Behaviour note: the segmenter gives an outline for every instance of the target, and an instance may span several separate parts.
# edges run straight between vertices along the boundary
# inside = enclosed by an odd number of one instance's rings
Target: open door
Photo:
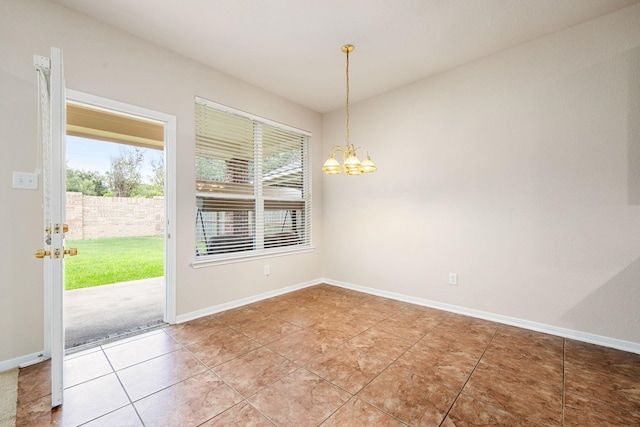
[[[51,358],[51,384],[52,408],[63,405],[64,324],[63,319],[64,255],[75,255],[76,250],[64,248],[64,234],[67,229],[65,223],[66,189],[66,179],[64,171],[65,158],[66,112],[65,84],[64,80],[62,51],[56,48],[51,48],[51,58],[34,56],[34,63],[38,76],[39,131],[42,144],[43,164],[42,170],[43,184],[43,248],[36,251],[36,257],[44,259],[45,331],[45,357]]]

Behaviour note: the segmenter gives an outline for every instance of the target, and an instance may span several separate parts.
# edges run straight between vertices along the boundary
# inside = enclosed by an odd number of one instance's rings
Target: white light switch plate
[[[27,189],[36,190],[38,187],[38,177],[36,173],[24,172],[13,171],[13,189]]]

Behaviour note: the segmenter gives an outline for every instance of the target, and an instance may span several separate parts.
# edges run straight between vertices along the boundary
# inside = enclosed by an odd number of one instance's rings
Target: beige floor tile
[[[375,296],[363,302],[362,307],[367,308],[372,308],[376,310],[384,313],[390,315],[399,311],[409,306],[409,304],[404,302],[377,296]]]
[[[329,285],[317,285],[241,307],[72,354],[65,358],[65,402],[61,409],[51,410],[49,361],[20,369],[17,426],[75,425],[100,426],[199,426],[319,426],[466,426],[489,425],[518,426],[623,426],[640,425],[640,355],[625,352],[361,293]]]
[[[390,367],[378,376],[358,394],[359,398],[410,425],[431,426],[437,426],[442,422],[459,392],[448,388],[437,383],[412,373],[408,370],[397,367]]]
[[[485,403],[471,398],[467,396],[462,395],[457,400],[441,427],[464,427],[487,426],[524,427],[538,427],[541,425],[531,422]]]
[[[331,416],[327,421],[322,424],[322,427],[366,427],[370,426],[383,427],[402,427],[407,425],[363,401],[354,397]]]
[[[242,355],[260,346],[260,344],[244,335],[230,328],[228,328],[214,335],[209,335],[205,340],[186,345],[186,348],[206,365],[211,368]]]
[[[197,426],[211,419],[242,401],[242,397],[227,385],[211,371],[204,372],[133,403],[145,425],[150,426]]]
[[[301,328],[274,316],[270,316],[259,320],[238,324],[233,328],[237,331],[264,345],[300,330]]]
[[[211,316],[210,316],[176,325],[172,325],[163,329],[167,333],[182,345],[184,346],[202,341],[208,340],[219,335],[227,333],[230,328],[228,326],[221,324],[218,320]]]
[[[534,422],[550,426],[562,424],[562,388],[539,382],[533,382],[525,381],[516,374],[511,373],[480,364],[475,370],[463,390],[463,394],[479,400],[510,413]]]
[[[330,349],[339,347],[343,342],[334,338],[323,336],[310,330],[304,329],[289,335],[281,339],[268,344],[269,348],[295,362],[301,365],[305,364],[314,358],[324,354]]]
[[[119,371],[117,373],[130,399],[134,402],[156,392],[200,373],[208,368],[203,364],[189,352],[184,350],[177,350],[177,351],[160,356]]]
[[[424,378],[453,389],[460,390],[468,379],[476,365],[477,361],[461,355],[427,347],[419,343],[404,354],[395,362],[394,366],[398,366]]]
[[[163,331],[158,333],[152,334],[136,340],[131,340],[119,345],[114,345],[104,348],[104,352],[115,370],[119,370],[156,357],[178,350],[181,346],[176,341]]]
[[[231,426],[256,427],[273,427],[273,424],[269,421],[252,406],[246,402],[242,402],[206,422],[200,427],[227,427]]]
[[[131,404],[96,419],[88,423],[83,425],[83,427],[142,427],[143,425],[135,410]]]
[[[125,406],[130,403],[115,374],[111,374],[85,382],[64,390],[64,404],[52,412],[50,395],[35,401],[18,405],[17,426],[44,426],[48,425],[71,426],[77,426],[95,419]]]
[[[566,391],[591,399],[595,399],[631,411],[640,412],[640,378],[631,378],[626,374],[613,374],[598,370],[584,367],[570,363],[565,363],[565,387]]]
[[[264,346],[214,368],[214,372],[226,382],[245,397],[250,396],[261,389],[289,374],[298,368],[296,364]]]
[[[64,387],[67,388],[98,377],[109,374],[114,372],[106,357],[102,351],[97,351],[78,357],[64,360],[64,373],[63,377],[64,383]]]
[[[366,385],[389,365],[390,360],[381,355],[379,351],[375,348],[358,347],[351,345],[346,345],[329,351],[325,354],[312,360],[306,365],[308,369],[325,379],[351,393],[355,394]]]
[[[300,368],[289,375],[263,389],[248,399],[253,406],[277,425],[288,426],[317,426],[327,418],[347,401],[351,395],[303,368]]]
[[[414,343],[421,339],[433,327],[426,325],[412,325],[410,320],[395,318],[393,314],[391,317],[387,318],[371,327],[378,331],[390,334]]]
[[[566,393],[565,399],[564,422],[564,427],[574,426],[578,427],[590,425],[605,426],[640,426],[640,406],[634,411],[625,410],[619,407],[610,405],[600,401],[583,397],[572,393]]]
[[[51,394],[51,381],[50,360],[49,360],[20,369],[18,385],[18,403],[26,402],[38,399]]]
[[[320,310],[316,307],[307,305],[290,305],[287,309],[276,314],[276,316],[282,320],[302,328],[306,328],[331,316],[331,314],[324,309]]]
[[[571,340],[566,340],[566,362],[572,365],[624,376],[631,379],[635,379],[640,378],[640,354],[635,354],[619,350]]]

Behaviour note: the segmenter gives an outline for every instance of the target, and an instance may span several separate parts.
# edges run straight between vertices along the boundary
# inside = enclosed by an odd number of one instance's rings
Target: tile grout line
[[[254,339],[240,330],[245,328],[242,326],[230,326],[229,324],[223,323],[228,328],[258,345],[259,346],[243,354],[262,349],[266,349],[273,352],[290,361],[293,365],[298,367],[295,371],[301,369],[305,369],[321,378],[338,389],[343,390],[347,393],[346,397],[347,397],[346,401],[341,404],[327,417],[318,421],[318,426],[330,419],[338,412],[344,412],[343,409],[350,404],[354,405],[357,399],[361,399],[361,404],[369,405],[390,417],[396,420],[403,425],[408,425],[409,423],[401,420],[375,405],[364,399],[363,397],[367,397],[364,391],[367,387],[384,373],[389,371],[396,362],[410,352],[418,347],[418,343],[424,340],[425,342],[429,341],[428,337],[433,334],[435,329],[447,322],[442,319],[440,319],[422,335],[416,339],[412,338],[407,342],[408,346],[403,351],[400,347],[396,357],[391,352],[391,357],[387,358],[385,364],[379,365],[382,369],[376,374],[372,375],[372,378],[368,380],[365,384],[357,388],[357,390],[352,393],[339,385],[334,383],[330,380],[322,375],[315,373],[309,366],[315,366],[315,364],[308,364],[306,361],[296,362],[285,355],[271,349],[271,343],[278,340],[278,339],[272,340],[265,340],[260,337],[260,341]],[[569,367],[574,366],[568,364],[568,359],[569,353],[573,354],[573,347],[567,345],[573,343],[567,338],[563,338],[562,343],[563,345],[561,363],[562,361],[561,387],[559,388],[561,391],[561,422],[557,426],[562,427],[571,423],[571,419],[577,417],[583,417],[582,412],[578,406],[572,404],[572,408],[568,408],[566,405],[572,399],[568,399],[568,392],[572,392],[572,396],[577,396],[587,398],[592,401],[601,403],[612,409],[624,409],[624,412],[634,412],[624,405],[621,407],[616,406],[615,401],[607,400],[601,400],[602,396],[598,395],[596,398],[587,390],[581,390],[577,392],[571,387],[567,380],[572,378],[572,376],[568,375]],[[475,399],[473,390],[470,389],[471,395],[466,394],[462,404],[456,407],[457,402],[466,387],[469,386],[472,376],[479,367],[479,363],[483,363],[483,370],[479,371],[479,375],[484,372],[487,363],[494,364],[494,351],[496,351],[497,347],[492,345],[495,340],[498,347],[502,347],[501,340],[502,334],[508,330],[509,327],[498,325],[494,330],[490,339],[486,341],[485,349],[480,353],[475,363],[469,371],[468,377],[464,381],[461,387],[459,385],[453,389],[454,397],[443,418],[439,425],[442,426],[447,424],[446,420],[450,416],[455,406],[456,410],[453,415],[459,416],[465,411],[466,405],[464,402],[471,397]],[[174,343],[178,344],[178,348],[163,354],[168,354],[177,351],[181,349],[191,356],[195,360],[202,364],[205,369],[201,372],[203,373],[208,371],[220,379],[225,384],[237,393],[242,399],[237,403],[232,405],[213,417],[200,423],[206,423],[224,413],[231,412],[228,410],[235,408],[232,412],[225,417],[228,417],[234,413],[241,409],[245,411],[243,405],[247,405],[254,410],[268,422],[277,425],[277,423],[264,413],[259,410],[245,397],[223,378],[219,376],[215,370],[215,368],[223,364],[242,357],[242,355],[235,356],[231,359],[211,367],[200,360],[191,350],[186,347],[166,329],[163,328],[158,332],[161,333]],[[115,373],[117,379],[129,402],[129,405],[123,402],[123,406],[119,407],[99,416],[99,417],[85,422],[90,423],[100,418],[110,416],[114,416],[113,414],[122,410],[126,410],[127,406],[131,405],[136,413],[137,419],[136,423],[139,422],[144,426],[145,424],[140,415],[126,388],[118,373],[129,367],[119,369],[119,371],[115,370],[114,366],[119,363],[119,359],[113,354],[114,359],[112,362],[107,354],[111,354],[112,344],[110,343],[104,343],[106,344],[97,346],[96,352],[101,353],[106,358],[111,370],[107,375],[111,373]],[[399,310],[395,309],[391,312],[380,310],[386,315],[382,318],[377,320],[372,317],[370,318],[375,322],[362,331],[346,339],[341,338],[341,347],[344,347],[348,341],[353,339],[358,336],[362,335],[379,325],[387,319],[392,318],[410,308],[411,306],[407,307],[404,307]],[[180,382],[184,382],[200,374],[200,373],[191,375],[187,378],[183,379],[179,382],[168,386],[154,392],[137,400],[136,403],[145,398],[174,386]],[[337,309],[336,313],[348,311],[362,304],[362,303],[353,306],[350,304],[343,307],[335,307],[329,306],[328,308],[324,307],[323,309]],[[598,373],[608,374],[611,375],[610,369],[604,369],[610,365],[604,367],[600,365],[594,365],[593,370]],[[282,322],[296,326],[298,326],[284,319],[280,318],[279,314],[269,314],[268,318],[275,318]],[[490,403],[478,397],[478,403],[482,402],[495,408],[502,409],[498,406]],[[357,316],[353,318],[349,316],[342,320],[346,322],[355,321],[361,318]],[[413,328],[418,329],[418,318],[415,321],[408,325],[407,328]],[[340,332],[337,328],[329,327],[326,332],[335,332],[341,334],[345,331]],[[302,330],[312,331],[312,325],[298,327]],[[483,361],[489,348],[491,348],[492,352],[486,362]],[[396,333],[385,333],[385,337],[388,334],[400,338],[402,337]],[[511,413],[521,420],[526,420],[523,416]],[[507,366],[504,371],[498,366],[498,373],[503,372],[507,372]],[[263,386],[264,389],[278,380],[274,381],[270,381],[269,384]],[[247,394],[249,398],[253,396],[263,388],[251,394]],[[365,326],[370,323],[367,321],[359,325],[359,327]],[[163,355],[158,355],[144,361],[148,361],[162,356]],[[450,324],[448,328],[445,324],[444,329],[446,329],[453,328]],[[569,415],[570,420],[566,421],[565,420],[566,415]],[[455,388],[457,388],[460,387],[456,395],[455,393]],[[549,356],[541,356],[549,360],[550,360]],[[341,414],[335,418],[344,418]],[[402,331],[398,329],[397,333],[402,333]],[[105,375],[100,375],[95,378],[99,378]],[[473,358],[468,361],[473,363]],[[362,342],[361,345],[369,345]],[[123,342],[117,345],[125,345]],[[599,357],[597,353],[593,353],[594,355]],[[253,335],[253,328],[250,332]],[[411,370],[410,368],[402,368],[404,369]],[[556,350],[560,346],[555,346]],[[307,305],[305,301],[303,305]],[[377,314],[373,316],[377,318]],[[332,330],[336,328],[336,332]],[[571,411],[567,411],[567,409],[571,409]],[[311,303],[308,304],[311,308]],[[322,335],[322,332],[317,332]],[[525,353],[520,355],[525,356]],[[288,332],[285,336],[290,334]],[[126,381],[125,375],[123,377]],[[595,386],[596,383],[592,381]],[[81,382],[77,385],[83,384]],[[469,366],[467,361],[466,365]],[[279,339],[282,339],[281,335]],[[530,336],[528,339],[532,339]],[[72,355],[76,357],[76,354]],[[131,391],[135,391],[133,388]],[[631,424],[635,424],[632,421]],[[254,322],[258,319],[252,321]],[[71,359],[75,357],[70,357]],[[286,375],[292,374],[290,373]],[[572,400],[572,402],[576,402]]]
[[[471,378],[487,351],[494,339],[500,329],[499,325],[494,332],[492,336],[484,350],[478,359],[474,367],[471,371],[469,375],[457,394],[455,398],[451,404],[439,425],[442,426],[449,415],[453,407]]]
[[[320,425],[327,421],[332,416],[347,404],[354,399],[359,399],[358,394],[380,375],[384,372],[396,361],[412,348],[423,338],[428,334],[428,332],[419,338],[406,350],[394,359],[381,371],[357,391],[353,393],[336,384],[327,378],[312,371],[306,367],[294,361],[283,355],[281,355],[297,365],[301,368],[307,370],[330,384],[351,395],[349,399],[337,407],[334,411],[321,421]],[[352,337],[346,340],[339,346],[343,347],[346,342],[362,334],[371,329],[383,321],[408,308],[404,307],[391,313],[380,312],[386,316],[369,327]],[[374,405],[371,405],[383,413],[389,416],[407,426],[407,424],[392,415]],[[300,328],[303,330],[311,328],[314,324]],[[277,319],[290,323],[289,322],[274,315]],[[364,400],[362,401],[370,405],[372,404]],[[268,417],[266,418],[270,420],[272,420]],[[266,344],[265,346],[270,349]]]
[[[358,396],[365,388],[381,375],[389,369],[392,365],[413,348],[423,339],[436,327],[441,323],[439,322],[438,324],[429,329],[430,330],[420,337],[410,346],[403,352],[402,352],[395,358],[383,369],[358,390],[356,393],[352,394],[352,399],[350,399],[333,412],[336,412],[354,398],[360,399],[364,402],[405,425],[409,425],[407,423],[381,408],[363,399]],[[408,308],[409,307],[403,307],[402,309],[395,311],[379,321],[356,336],[357,336],[371,329],[380,323],[398,313]],[[389,334],[398,338],[405,339],[395,334]],[[344,390],[341,386],[335,385],[338,387]],[[326,379],[328,381],[332,384],[332,382]],[[350,393],[347,389],[346,392]]]
[[[423,339],[436,327],[440,324],[439,320],[438,324],[431,328],[423,335],[419,338],[406,350],[399,355],[392,361],[388,364],[386,368],[384,369],[373,378],[354,395],[355,396],[363,390],[376,379],[384,372],[388,369],[396,362],[413,348]],[[382,409],[363,399],[363,401],[372,406],[391,417],[397,420],[403,424],[409,426],[409,424],[398,418],[394,415]],[[385,319],[390,318],[394,314],[396,314],[406,309],[407,307],[401,309],[391,314]],[[399,338],[403,338],[399,336],[394,334],[392,334]],[[399,369],[405,369],[404,367]],[[381,320],[379,323],[383,321]]]
[[[203,365],[205,369],[202,371],[192,375],[177,382],[166,386],[146,396],[139,398],[136,402],[140,401],[160,392],[176,385],[182,383],[203,373],[207,371],[211,372],[214,375],[221,380],[224,384],[228,386],[237,393],[242,396],[243,400],[232,406],[219,414],[215,415],[217,416],[226,411],[236,406],[244,401],[248,402],[241,393],[234,388],[229,384],[213,370],[213,367],[210,367],[194,354],[183,344],[171,335],[167,333],[167,335],[179,344],[181,348],[159,356],[156,356],[147,360],[151,360],[174,352],[181,351],[181,350],[186,352],[190,355],[196,360]],[[145,426],[135,406],[133,401],[129,398],[133,407],[141,420],[143,426]],[[200,424],[206,423],[209,419],[204,421]]]
[[[310,371],[311,372],[338,388],[352,395],[349,399],[337,408],[319,424],[319,426],[323,424],[344,406],[354,399],[360,399],[365,403],[381,411],[381,412],[403,424],[408,426],[409,425],[395,416],[365,400],[361,398],[357,395],[384,372],[392,365],[412,348],[430,332],[427,332],[419,338],[407,349],[390,362],[387,366],[372,378],[357,391],[353,393],[338,385],[333,383],[332,381],[314,372]],[[381,319],[371,326],[347,340],[345,342],[350,340],[360,335],[373,328],[380,323],[407,308],[408,307],[403,307],[403,308],[387,315],[387,316]],[[394,334],[389,334],[398,338],[405,339]],[[340,347],[345,346],[343,342]],[[306,367],[302,367],[308,370]],[[384,314],[388,314],[386,313],[382,312]]]
[[[186,351],[192,356],[206,367],[206,370],[210,372],[218,378],[235,392],[242,397],[241,401],[208,419],[199,424],[202,425],[228,411],[243,403],[245,403],[249,405],[267,420],[277,427],[277,424],[269,417],[253,405],[246,396],[234,387],[222,377],[215,372],[214,368],[231,361],[242,357],[242,354],[219,364],[211,367],[192,352],[184,345],[174,338],[182,347]],[[273,351],[266,345],[259,342],[227,324],[223,325],[245,336],[252,341],[256,342],[260,346],[248,352],[251,352],[262,348],[267,348],[268,350]],[[275,350],[274,353],[279,354]],[[267,388],[266,384],[263,388]]]
[[[117,373],[111,361],[105,351],[102,345],[100,345],[100,350],[106,359],[114,374],[117,380],[128,399],[130,404],[135,413],[143,427],[145,425],[142,419],[129,394]],[[122,408],[119,408],[109,413],[111,413]],[[106,413],[100,417],[107,415]],[[127,406],[123,406],[123,409],[125,407]]]

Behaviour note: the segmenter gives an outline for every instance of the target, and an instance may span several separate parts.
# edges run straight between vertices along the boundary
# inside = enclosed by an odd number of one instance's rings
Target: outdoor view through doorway
[[[66,235],[67,246],[78,248],[78,256],[65,261],[65,346],[66,350],[82,348],[97,342],[139,332],[163,323],[165,302],[165,272],[164,127],[161,123],[75,103],[67,103],[67,120],[66,169],[67,173],[66,222],[70,227]]]

